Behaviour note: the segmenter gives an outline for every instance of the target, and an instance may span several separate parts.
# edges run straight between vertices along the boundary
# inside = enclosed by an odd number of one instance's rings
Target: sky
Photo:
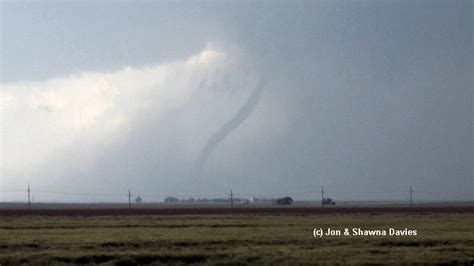
[[[319,199],[321,186],[336,200],[408,200],[409,186],[413,186],[415,200],[474,200],[473,181],[474,170],[473,11],[472,1],[260,1],[192,2],[144,1],[49,1],[27,2],[2,1],[0,25],[0,130],[0,201],[24,200],[24,191],[29,184],[37,201],[81,201],[122,200],[121,196],[102,197],[53,193],[45,191],[122,194],[131,189],[134,195],[151,195],[145,201],[160,200],[167,196],[188,197],[226,197],[231,189],[238,197],[276,197],[288,195],[301,200]]]

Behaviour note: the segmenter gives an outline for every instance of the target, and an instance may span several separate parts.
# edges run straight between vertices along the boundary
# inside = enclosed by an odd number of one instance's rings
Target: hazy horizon
[[[239,197],[288,195],[300,200],[317,200],[322,185],[336,200],[405,200],[412,185],[417,200],[474,200],[474,164],[473,1],[387,2],[298,1],[294,2],[134,2],[4,2],[0,2],[0,84],[1,88],[0,201],[23,200],[26,187],[31,186],[38,201],[97,201],[101,196],[74,196],[45,191],[126,194],[129,188],[136,195],[146,195],[189,197],[225,197],[232,189]]]

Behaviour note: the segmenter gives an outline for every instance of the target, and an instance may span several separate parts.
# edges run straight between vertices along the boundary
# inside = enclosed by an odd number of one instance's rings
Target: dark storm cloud
[[[63,179],[78,181],[84,189],[104,187],[110,183],[119,190],[130,186],[139,190],[164,194],[225,193],[231,188],[242,193],[290,193],[297,198],[314,198],[321,184],[333,191],[351,190],[355,194],[335,194],[331,196],[352,199],[402,199],[411,184],[418,191],[455,193],[451,194],[418,194],[423,199],[472,199],[473,158],[472,3],[467,1],[413,3],[398,1],[394,2],[369,2],[225,3],[162,4],[158,3],[87,4],[4,4],[2,16],[2,65],[2,81],[6,84],[63,77],[82,71],[105,73],[122,70],[126,66],[142,70],[149,66],[185,60],[203,51],[208,42],[214,42],[225,52],[241,61],[235,68],[211,67],[208,74],[199,73],[186,80],[195,87],[202,86],[204,93],[189,100],[163,115],[158,108],[136,116],[131,130],[112,144],[89,149],[83,153],[75,153],[76,142],[66,154],[85,154],[36,172],[44,181],[53,175],[57,184]],[[253,87],[240,81],[248,75],[236,69],[247,69],[251,64],[254,77],[266,77],[266,88],[239,111]],[[194,161],[204,146],[201,158],[208,184],[201,184],[192,172]],[[140,98],[123,98],[123,103],[156,99],[151,92]],[[59,106],[61,102],[38,100],[37,106]],[[363,191],[403,191],[398,194],[364,194]],[[16,118],[6,121],[9,128],[16,128]],[[3,176],[3,183],[14,184],[13,177]],[[24,176],[20,179],[23,183],[34,177]],[[13,153],[3,148],[3,156]],[[177,73],[176,81],[185,80]],[[97,109],[95,104],[88,114]]]

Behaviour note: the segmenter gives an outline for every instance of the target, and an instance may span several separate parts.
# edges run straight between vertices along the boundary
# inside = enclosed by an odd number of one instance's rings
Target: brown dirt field
[[[135,215],[208,215],[231,214],[290,214],[299,215],[322,214],[343,214],[364,213],[377,214],[400,213],[415,213],[419,214],[426,213],[474,213],[474,206],[463,206],[461,207],[368,207],[342,208],[332,207],[323,209],[311,207],[289,207],[267,208],[211,208],[202,207],[190,208],[170,208],[124,209],[109,209],[39,209],[28,210],[22,209],[0,209],[0,216],[84,216]]]

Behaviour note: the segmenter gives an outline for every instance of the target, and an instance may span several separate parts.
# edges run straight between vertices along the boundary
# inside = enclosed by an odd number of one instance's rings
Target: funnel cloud
[[[203,170],[205,165],[212,153],[226,137],[230,135],[235,130],[250,116],[257,105],[261,96],[265,83],[264,79],[261,76],[257,84],[244,104],[240,108],[236,114],[209,138],[206,144],[200,153],[196,160],[195,165],[195,173],[198,177],[202,177]]]

